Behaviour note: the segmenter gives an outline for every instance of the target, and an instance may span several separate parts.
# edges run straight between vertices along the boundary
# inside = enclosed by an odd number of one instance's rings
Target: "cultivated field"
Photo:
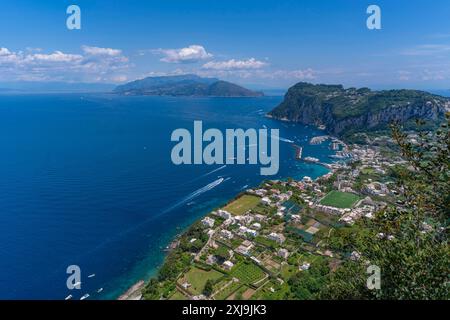
[[[324,197],[320,202],[320,204],[328,206],[330,206],[338,208],[350,208],[360,199],[357,195],[350,193],[337,191],[333,190]]]
[[[261,199],[258,197],[250,195],[244,195],[227,205],[224,209],[232,214],[237,215],[241,215],[258,205],[259,204]]]
[[[244,283],[246,283],[250,284],[262,279],[265,275],[261,268],[260,268],[256,265],[253,263],[241,263],[235,267],[232,272],[232,276],[237,278]]]
[[[186,281],[191,285],[187,290],[195,294],[201,294],[203,290],[206,283],[209,279],[214,280],[221,278],[223,274],[215,270],[206,271],[195,267],[190,269],[179,282],[181,284]]]

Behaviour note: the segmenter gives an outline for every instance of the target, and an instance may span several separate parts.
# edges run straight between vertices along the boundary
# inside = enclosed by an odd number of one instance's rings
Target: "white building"
[[[230,219],[232,217],[231,213],[227,212],[229,211],[223,210],[221,210],[221,209],[216,212],[216,215],[225,219]]]
[[[279,249],[277,253],[278,255],[279,256],[284,259],[287,259],[289,255],[289,251],[283,248]]]
[[[239,229],[239,233],[254,236],[252,237],[256,237],[257,235],[257,231],[253,229],[248,228],[244,226],[240,226]]]
[[[256,230],[248,228],[246,232],[246,234],[253,236],[251,237],[256,237],[258,233],[257,232]]]
[[[266,217],[264,215],[258,214],[254,214],[255,221],[261,222],[265,221]]]
[[[253,256],[252,256],[249,258],[258,264],[261,264],[261,261],[255,257]]]
[[[208,255],[207,260],[206,258],[206,262],[208,265],[212,265],[216,263],[217,263],[217,258],[213,255]]]
[[[261,229],[261,224],[257,222],[256,222],[254,223],[253,223],[251,227],[257,230]]]
[[[232,239],[233,237],[233,233],[227,230],[223,229],[222,231],[221,229],[220,235],[224,238],[228,239]]]
[[[267,238],[276,242],[280,244],[282,244],[285,240],[285,236],[281,234],[278,234],[273,232],[267,236]]]
[[[306,262],[304,262],[299,268],[300,271],[304,271],[309,269],[310,267],[310,263]]]
[[[234,265],[233,262],[232,262],[228,260],[226,261],[222,264],[222,265],[224,269],[230,271]]]
[[[201,221],[203,225],[208,227],[211,228],[214,226],[215,220],[209,217],[206,217],[202,220]]]

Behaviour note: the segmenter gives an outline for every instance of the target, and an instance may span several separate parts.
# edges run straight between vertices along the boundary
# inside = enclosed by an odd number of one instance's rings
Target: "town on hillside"
[[[397,196],[399,192],[389,174],[396,165],[403,165],[404,161],[389,148],[390,138],[382,136],[365,145],[347,145],[341,141],[330,137],[332,150],[338,150],[337,143],[343,147],[337,152],[338,158],[347,158],[327,165],[331,172],[314,180],[307,176],[299,181],[291,179],[264,182],[257,188],[246,190],[223,207],[212,212],[199,221],[170,245],[170,253],[160,273],[157,293],[149,298],[168,299],[214,300],[285,299],[290,287],[296,286],[294,274],[304,273],[318,281],[336,268],[346,259],[360,259],[360,252],[350,251],[341,243],[343,238],[340,232],[360,219],[372,219],[375,213],[389,204],[401,205]],[[329,136],[311,140],[312,144],[323,143]],[[171,259],[171,255],[176,255],[178,259]],[[306,292],[303,298],[309,298]]]

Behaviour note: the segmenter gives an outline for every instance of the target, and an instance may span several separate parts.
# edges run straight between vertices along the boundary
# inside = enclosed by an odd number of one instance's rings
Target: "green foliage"
[[[208,279],[204,286],[203,293],[204,295],[209,296],[213,293],[214,287],[214,281],[210,279]]]
[[[154,278],[152,278],[146,286],[143,291],[143,295],[144,299],[148,300],[152,300],[159,299],[159,289],[158,291],[159,284],[158,280]]]
[[[219,247],[216,251],[215,249],[214,255],[215,255],[220,259],[223,261],[228,259],[230,255],[229,253],[229,249],[227,247],[223,246],[219,246]]]
[[[119,94],[136,95],[171,96],[221,96],[226,97],[249,96],[263,96],[264,93],[252,91],[232,83],[226,81],[222,81],[215,78],[204,78],[194,75],[187,75],[152,77],[148,77],[140,80],[136,80],[117,87],[114,92]]]
[[[328,131],[340,134],[346,137],[357,132],[388,130],[390,121],[401,118],[404,124],[410,124],[412,119],[421,118],[434,121],[438,117],[442,117],[445,104],[450,100],[446,98],[421,91],[411,90],[372,91],[366,88],[359,89],[351,88],[345,89],[340,85],[315,85],[308,83],[300,82],[290,88],[287,93],[283,102],[269,113],[276,118],[301,122],[307,124],[325,124]],[[363,143],[365,140],[363,136],[353,136],[354,140]],[[380,117],[373,116],[380,113]]]
[[[292,294],[294,299],[299,299],[304,300],[315,299],[321,291],[327,281],[327,277],[329,270],[326,260],[317,260],[311,264],[310,269],[305,271],[300,271],[298,272],[288,280]]]
[[[332,230],[328,239],[327,238],[329,249],[340,252],[349,252],[353,251],[355,245],[354,244],[355,234],[359,231],[357,227],[345,227],[341,228],[337,228]]]
[[[398,185],[403,191],[403,206],[389,207],[378,213],[374,220],[366,223],[365,232],[356,232],[353,236],[353,244],[358,251],[362,253],[362,258],[357,262],[347,261],[330,277],[330,281],[321,294],[321,298],[342,299],[356,298],[361,299],[449,299],[449,269],[450,261],[447,238],[449,215],[449,196],[450,154],[449,121],[437,131],[432,133],[421,132],[418,143],[411,143],[398,125],[392,126],[393,136],[400,148],[402,156],[408,161],[408,166],[396,171]],[[377,265],[381,270],[381,290],[367,290],[366,285],[366,264]]]
[[[359,196],[352,193],[343,192],[339,191],[333,190],[324,197],[320,202],[323,206],[324,205],[340,208],[351,208],[355,202],[359,200]]]
[[[250,284],[255,282],[263,278],[265,275],[261,268],[256,265],[252,262],[246,261],[244,261],[233,268],[231,275],[234,277],[238,278],[241,282]]]

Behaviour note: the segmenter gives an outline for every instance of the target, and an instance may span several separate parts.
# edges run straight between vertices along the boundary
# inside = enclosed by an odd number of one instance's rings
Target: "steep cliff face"
[[[450,109],[450,100],[446,98],[421,91],[409,90],[372,91],[367,88],[357,89],[353,88],[345,89],[339,85],[315,85],[307,83],[299,83],[289,89],[282,103],[267,115],[277,119],[317,125],[325,125],[328,131],[333,134],[340,135],[350,131],[359,131],[383,128],[393,121],[404,123],[410,120],[418,118],[426,120],[437,121],[443,118],[446,109]]]

